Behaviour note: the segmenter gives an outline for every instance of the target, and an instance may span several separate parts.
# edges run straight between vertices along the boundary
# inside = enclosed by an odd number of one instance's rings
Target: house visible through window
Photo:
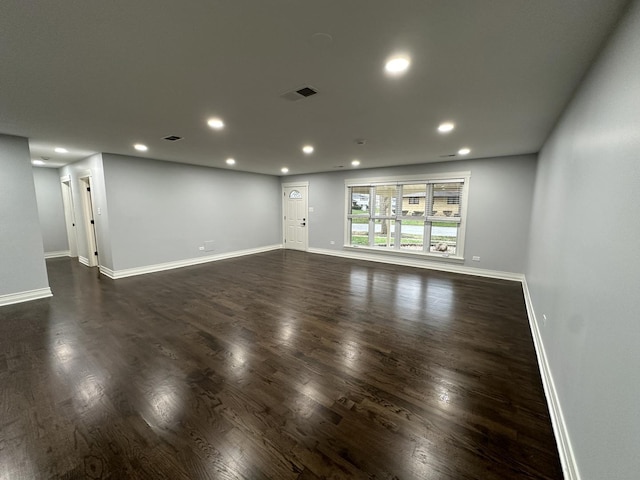
[[[348,202],[346,217],[347,226],[345,242],[345,246],[368,248],[385,251],[389,250],[420,254],[458,258],[463,258],[464,237],[466,214],[466,195],[470,176],[468,172],[454,174],[421,177],[378,179],[345,181]]]

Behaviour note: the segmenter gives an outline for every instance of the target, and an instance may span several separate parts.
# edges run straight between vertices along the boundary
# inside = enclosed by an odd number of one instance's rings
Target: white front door
[[[286,249],[307,250],[308,240],[307,185],[283,185],[284,239],[284,245]]]

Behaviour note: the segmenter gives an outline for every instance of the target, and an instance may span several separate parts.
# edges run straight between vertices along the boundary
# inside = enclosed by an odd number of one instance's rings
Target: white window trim
[[[345,205],[343,218],[344,222],[344,233],[343,248],[355,250],[414,257],[426,257],[432,259],[450,260],[457,263],[464,261],[464,250],[465,246],[469,189],[471,171],[456,172],[399,176],[375,177],[352,179],[344,179]],[[463,181],[462,198],[460,205],[462,213],[459,222],[458,242],[456,251],[456,255],[440,254],[422,251],[423,252],[406,251],[395,249],[386,249],[367,246],[350,246],[349,211],[351,200],[349,193],[349,187],[363,186],[370,187],[379,185],[421,183],[429,184],[434,183],[451,183]],[[440,217],[425,217],[425,221],[442,221]],[[395,215],[392,219],[402,220],[403,215]]]
[[[428,174],[422,174],[399,176],[371,177],[366,178],[348,179],[344,179],[345,187],[352,186],[371,186],[377,183],[381,184],[398,183],[411,183],[416,180],[427,183],[445,183],[441,180],[447,180],[453,183],[464,179],[465,181],[469,179],[471,175],[471,171],[463,171],[461,172],[440,173]]]

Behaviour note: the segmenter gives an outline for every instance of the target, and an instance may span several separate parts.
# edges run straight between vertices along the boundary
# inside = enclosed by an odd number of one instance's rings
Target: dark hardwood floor
[[[0,308],[0,479],[88,478],[93,479],[373,479],[558,479],[562,476],[519,283],[355,261],[291,251],[273,252],[113,281],[67,258],[47,261],[53,298]]]

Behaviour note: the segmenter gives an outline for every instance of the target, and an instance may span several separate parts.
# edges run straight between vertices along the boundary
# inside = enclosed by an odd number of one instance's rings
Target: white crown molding
[[[546,397],[559,455],[565,480],[581,480],[576,460],[573,451],[570,439],[568,428],[565,422],[560,402],[554,382],[535,313],[526,278],[522,278],[522,285],[526,308],[536,353],[539,368]]]
[[[51,288],[45,288],[15,293],[10,294],[0,295],[0,306],[10,305],[23,302],[50,297],[52,296]]]
[[[309,248],[308,252],[318,254],[368,261],[427,269],[492,278],[522,282],[524,274],[475,268],[435,261],[430,261],[423,258],[411,258],[408,256],[385,255],[384,253],[348,250],[334,250],[313,248]]]
[[[114,270],[101,266],[99,272],[112,279],[117,279],[163,271],[217,261],[232,258],[266,252],[283,248],[283,244],[277,244],[268,246],[251,249],[242,250],[181,260],[146,266],[119,270]]]
[[[64,251],[59,251],[45,252],[44,257],[46,259],[56,258],[65,257],[70,257],[70,253],[69,249]]]

